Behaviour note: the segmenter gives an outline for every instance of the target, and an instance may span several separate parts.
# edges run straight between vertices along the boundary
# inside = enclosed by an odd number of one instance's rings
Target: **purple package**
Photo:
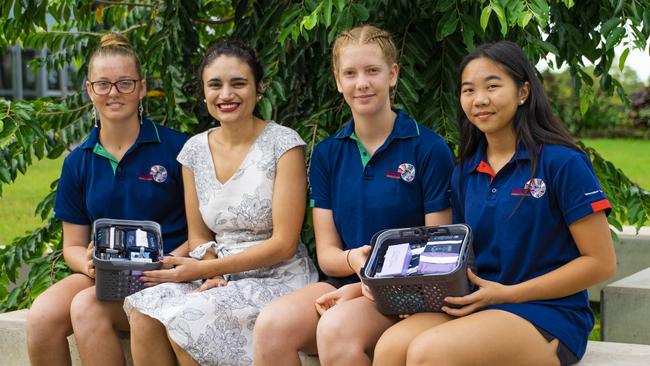
[[[376,273],[375,277],[398,276],[403,276],[407,275],[407,271],[411,260],[412,255],[409,243],[403,243],[389,246],[384,257],[384,262],[380,272]]]
[[[446,274],[455,270],[458,264],[459,255],[455,253],[425,252],[420,255],[417,273],[420,274]]]

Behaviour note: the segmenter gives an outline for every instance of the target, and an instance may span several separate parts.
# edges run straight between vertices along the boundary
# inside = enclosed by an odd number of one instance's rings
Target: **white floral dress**
[[[291,259],[273,266],[244,272],[228,274],[228,285],[201,292],[192,292],[200,285],[200,281],[189,283],[167,283],[143,290],[126,298],[124,308],[128,315],[133,308],[158,320],[165,326],[170,337],[202,365],[238,366],[252,365],[252,334],[255,321],[262,308],[274,299],[317,281],[317,272],[307,253],[305,246],[300,242],[296,256]],[[252,146],[237,172],[226,182],[222,184],[217,180],[208,144],[208,130],[189,139],[178,156],[178,161],[193,171],[201,215],[205,223],[215,233],[215,240],[198,247],[189,254],[198,260],[209,250],[214,250],[218,257],[228,256],[254,246],[270,237],[273,229],[271,205],[277,161],[289,149],[306,144],[295,131],[270,121]]]

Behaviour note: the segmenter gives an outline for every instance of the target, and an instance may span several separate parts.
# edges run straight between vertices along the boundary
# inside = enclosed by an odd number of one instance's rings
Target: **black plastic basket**
[[[472,235],[470,227],[464,224],[451,225],[384,230],[375,234],[371,243],[373,247],[364,267],[361,271],[361,279],[369,288],[381,312],[388,315],[399,314],[409,314],[421,312],[441,312],[442,306],[453,306],[444,302],[444,298],[448,296],[465,296],[474,289],[467,277],[467,268],[474,268],[474,257],[472,245]],[[460,251],[458,265],[453,271],[445,274],[431,274],[385,277],[375,277],[378,264],[385,254],[389,246],[406,243],[425,243],[437,235],[464,235]]]
[[[98,219],[93,224],[93,241],[97,244],[97,236],[100,229],[115,227],[124,230],[130,230],[139,229],[145,231],[153,237],[154,245],[156,246],[152,263],[135,262],[127,259],[123,260],[112,260],[99,258],[99,249],[96,244],[93,254],[93,261],[96,271],[95,283],[96,287],[96,295],[97,299],[107,301],[122,301],[125,297],[143,289],[145,284],[140,281],[141,271],[153,270],[161,268],[162,263],[158,260],[163,254],[162,238],[160,225],[152,221],[120,220],[106,219]]]

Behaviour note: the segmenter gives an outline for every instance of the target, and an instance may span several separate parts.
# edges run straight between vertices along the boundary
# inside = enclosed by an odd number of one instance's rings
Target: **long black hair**
[[[494,62],[504,70],[514,81],[519,88],[523,87],[524,83],[529,82],[530,92],[523,105],[518,106],[513,121],[513,128],[515,133],[517,146],[523,145],[530,156],[531,162],[531,178],[535,173],[539,159],[539,145],[544,144],[557,144],[580,150],[573,138],[554,114],[535,69],[518,45],[509,41],[501,41],[494,43],[487,43],[478,47],[464,58],[459,67],[458,74],[458,91],[460,91],[462,74],[466,66],[475,59],[486,58]],[[479,143],[485,139],[485,135],[467,119],[459,100],[458,107],[458,123],[461,137],[459,157],[461,164],[477,150]]]

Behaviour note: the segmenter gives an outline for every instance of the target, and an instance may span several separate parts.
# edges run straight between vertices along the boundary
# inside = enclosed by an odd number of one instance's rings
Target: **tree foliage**
[[[393,34],[401,53],[401,70],[396,103],[444,137],[452,147],[457,144],[456,115],[456,68],[463,56],[481,42],[508,39],[519,43],[534,63],[549,53],[552,63],[569,65],[582,114],[587,111],[598,89],[627,98],[619,82],[610,75],[616,45],[624,44],[627,49],[645,47],[650,33],[650,5],[648,0],[600,0],[575,2],[571,0],[306,0],[300,1],[278,0],[159,0],[67,1],[5,0],[0,11],[0,50],[19,42],[25,48],[48,48],[49,54],[34,65],[60,70],[65,64],[75,65],[79,71],[73,83],[79,87],[78,91],[62,99],[42,99],[27,101],[0,100],[0,186],[12,183],[19,172],[24,174],[35,159],[55,158],[81,139],[91,128],[89,99],[82,92],[87,58],[103,33],[110,30],[124,33],[140,53],[150,89],[145,102],[147,114],[156,121],[192,134],[215,123],[197,101],[195,67],[208,45],[223,36],[243,38],[257,49],[267,72],[265,96],[258,105],[258,113],[297,130],[306,141],[310,152],[314,144],[342,126],[351,114],[334,86],[329,58],[332,41],[341,30],[364,23],[372,23],[388,30]],[[0,308],[9,309],[25,306],[56,277],[62,275],[60,224],[50,219],[46,225],[0,250]],[[589,150],[597,172],[615,208],[610,218],[610,224],[620,228],[622,221],[641,226],[650,213],[650,196],[594,151]],[[29,260],[33,265],[28,281],[12,291],[6,291],[6,283],[15,279],[18,266]],[[35,211],[44,218],[51,218],[54,197],[51,193]],[[600,84],[584,71],[583,57],[593,62]],[[306,224],[305,236],[313,235]]]

